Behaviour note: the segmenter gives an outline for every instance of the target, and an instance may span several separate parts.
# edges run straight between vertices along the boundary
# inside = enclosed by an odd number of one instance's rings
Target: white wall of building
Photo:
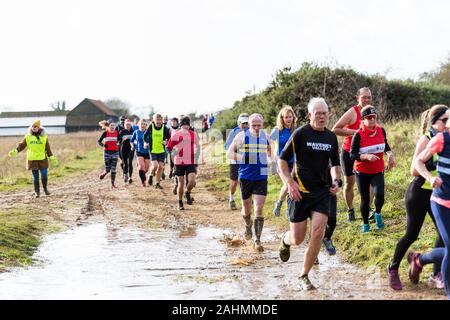
[[[0,118],[0,136],[20,136],[26,134],[28,129],[33,122],[38,119],[41,120],[41,124],[46,130],[48,134],[65,134],[65,130],[66,116],[54,116],[50,117],[22,117]]]

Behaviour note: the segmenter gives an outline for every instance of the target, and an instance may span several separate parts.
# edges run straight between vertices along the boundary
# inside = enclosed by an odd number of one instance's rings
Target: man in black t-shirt
[[[323,98],[312,98],[308,105],[308,113],[309,123],[294,132],[280,155],[278,162],[281,177],[288,187],[288,206],[290,225],[290,229],[281,240],[280,248],[280,259],[285,262],[289,260],[290,254],[290,245],[300,245],[305,238],[307,227],[307,219],[311,217],[311,235],[308,248],[305,253],[302,273],[299,279],[301,288],[305,290],[315,289],[307,276],[316,261],[324,234],[330,210],[330,197],[338,192],[338,183],[341,171],[339,159],[339,152],[337,138],[335,134],[326,128],[328,122],[329,112],[328,106]],[[294,154],[296,158],[294,170],[291,177],[288,163]],[[328,168],[330,161],[332,168]]]

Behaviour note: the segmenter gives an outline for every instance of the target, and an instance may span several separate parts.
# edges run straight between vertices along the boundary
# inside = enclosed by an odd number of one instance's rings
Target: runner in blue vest
[[[272,142],[278,142],[277,157],[278,158],[295,129],[297,118],[292,107],[290,106],[284,106],[280,111],[277,118],[277,126],[273,130],[270,136]],[[280,216],[280,213],[283,202],[286,198],[287,194],[287,186],[284,182],[280,192],[279,197],[275,204],[273,212],[276,217]],[[295,156],[293,156],[288,162],[289,168],[291,172],[293,171]]]
[[[239,176],[238,172],[239,166],[236,160],[230,160],[230,171],[229,178],[230,176],[229,197],[229,205],[231,210],[235,210],[237,209],[235,201],[234,195],[237,189]],[[239,115],[237,122],[238,126],[233,129],[228,136],[224,146],[226,151],[228,150],[232,142],[238,133],[248,130],[248,117],[249,117],[247,113],[243,113]]]
[[[142,186],[145,187],[146,179],[146,174],[150,167],[150,156],[149,149],[144,147],[144,134],[147,128],[147,122],[142,118],[139,122],[139,129],[135,131],[130,139],[131,149],[132,151],[136,150],[136,155],[138,160],[139,176],[140,177]]]
[[[431,208],[440,234],[444,243],[445,248],[435,248],[428,254],[430,259],[434,261],[439,261],[442,257],[441,271],[442,277],[445,287],[447,298],[450,299],[450,203],[450,130],[449,132],[450,122],[448,119],[450,115],[448,110],[445,115],[446,129],[443,133],[437,133],[428,143],[425,149],[419,154],[414,163],[415,168],[421,176],[427,180],[433,188],[431,199]],[[422,270],[422,266],[420,262],[420,254],[416,253],[412,253],[407,256],[410,263],[410,278],[414,283],[418,282],[420,273]],[[437,167],[438,176],[433,175],[426,167],[427,161],[432,158],[434,154],[438,154]]]
[[[254,249],[259,252],[264,251],[260,241],[264,223],[263,209],[267,194],[268,170],[268,161],[271,156],[271,147],[269,138],[263,129],[263,119],[262,115],[256,113],[249,116],[249,122],[250,126],[249,130],[241,132],[235,137],[227,153],[227,157],[232,160],[238,161],[239,165],[239,177],[241,193],[243,218],[245,222],[245,237],[248,241],[253,238],[252,229],[251,213],[252,209],[252,199],[254,206],[254,226],[255,234]]]

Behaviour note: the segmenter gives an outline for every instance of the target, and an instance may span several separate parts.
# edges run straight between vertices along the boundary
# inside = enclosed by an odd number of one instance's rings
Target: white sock
[[[229,199],[230,202],[235,200],[234,197],[233,193],[232,195],[231,193]]]

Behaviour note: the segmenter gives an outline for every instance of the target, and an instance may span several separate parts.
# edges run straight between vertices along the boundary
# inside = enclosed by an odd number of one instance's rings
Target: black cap
[[[126,118],[123,114],[120,118],[121,121],[126,119]]]
[[[366,109],[361,112],[361,117],[364,118],[367,116],[372,115],[377,115],[377,112],[375,108],[374,107],[370,107]]]
[[[191,126],[190,125],[190,121],[189,117],[183,117],[180,122],[180,126],[187,125]]]

